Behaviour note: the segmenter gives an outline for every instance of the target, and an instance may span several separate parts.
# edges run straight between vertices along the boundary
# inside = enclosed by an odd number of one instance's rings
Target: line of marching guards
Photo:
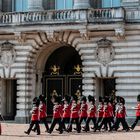
[[[63,99],[59,96],[53,96],[52,99],[53,105],[54,103],[53,110],[53,116],[52,121],[50,126],[48,125],[47,118],[46,109],[47,111],[45,96],[41,95],[37,98],[36,96],[33,100],[33,107],[31,111],[31,120],[28,131],[23,132],[29,135],[31,131],[37,132],[37,135],[40,135],[40,128],[39,123],[41,122],[45,125],[46,131],[47,132],[51,134],[53,131],[56,124],[60,125],[59,126],[57,130],[59,131],[59,134],[61,134],[65,131],[69,133],[73,131],[72,125],[76,123],[76,128],[74,128],[79,134],[82,130],[86,132],[91,131],[92,128],[94,132],[103,130],[106,131],[117,131],[119,128],[121,122],[124,131],[128,132],[131,128],[133,130],[140,119],[140,95],[136,96],[138,101],[136,108],[135,106],[136,112],[136,119],[134,123],[129,127],[125,119],[126,115],[125,101],[123,97],[117,96],[114,103],[114,100],[109,97],[99,97],[99,104],[97,108],[96,107],[95,102],[95,98],[92,96],[88,96],[88,102],[86,97],[82,96],[79,101],[77,96],[75,96],[71,97],[66,95]],[[90,128],[89,124],[92,122],[94,126]],[[84,127],[83,125],[84,122]]]

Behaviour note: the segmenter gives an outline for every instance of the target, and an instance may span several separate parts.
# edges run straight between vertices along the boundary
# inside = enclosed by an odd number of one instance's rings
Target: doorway
[[[116,91],[116,85],[115,78],[97,78],[96,81],[96,99],[99,99],[99,96],[103,96],[101,97],[107,96],[111,96],[113,91]]]

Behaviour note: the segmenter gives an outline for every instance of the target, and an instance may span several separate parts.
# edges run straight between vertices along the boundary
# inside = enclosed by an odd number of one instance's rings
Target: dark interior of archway
[[[65,47],[62,47],[56,50],[51,54],[46,63],[45,69],[45,73],[49,75],[51,73],[50,71],[50,67],[54,65],[61,67],[60,68],[60,75],[64,75],[62,74],[68,75],[69,73],[69,75],[74,73],[74,66],[78,64],[80,65],[82,64],[81,59],[77,51],[72,47],[68,47],[64,46]]]

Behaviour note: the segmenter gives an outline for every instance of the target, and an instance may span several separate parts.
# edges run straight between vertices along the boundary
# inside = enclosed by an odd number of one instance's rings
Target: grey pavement
[[[6,123],[2,123],[2,135],[0,135],[0,140],[140,140],[140,126],[137,126],[135,130],[134,131],[126,132],[122,131],[114,132],[87,132],[89,133],[84,132],[80,133],[76,133],[75,131],[71,133],[64,132],[63,134],[59,134],[54,128],[54,132],[51,134],[46,133],[43,125],[41,125],[41,135],[35,135],[37,134],[33,132],[29,135],[24,134],[24,131],[28,129],[29,125],[30,124],[22,124]]]

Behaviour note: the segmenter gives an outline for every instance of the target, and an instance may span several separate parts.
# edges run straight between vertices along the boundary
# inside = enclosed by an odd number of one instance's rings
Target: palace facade
[[[114,94],[118,96],[123,96],[126,101],[127,112],[128,118],[132,118],[135,116],[135,112],[131,107],[136,105],[137,99],[137,95],[140,94],[140,0],[66,0],[0,0],[0,74],[0,97],[1,101],[0,108],[2,114],[7,120],[11,119],[17,122],[27,122],[29,118],[30,114],[29,112],[32,106],[32,99],[36,96],[43,94],[47,96],[48,113],[51,117],[51,108],[52,106],[50,101],[53,94],[59,94],[63,95],[67,94],[71,95],[75,94],[88,96],[89,95],[95,95],[98,101],[98,96],[102,96]]]

